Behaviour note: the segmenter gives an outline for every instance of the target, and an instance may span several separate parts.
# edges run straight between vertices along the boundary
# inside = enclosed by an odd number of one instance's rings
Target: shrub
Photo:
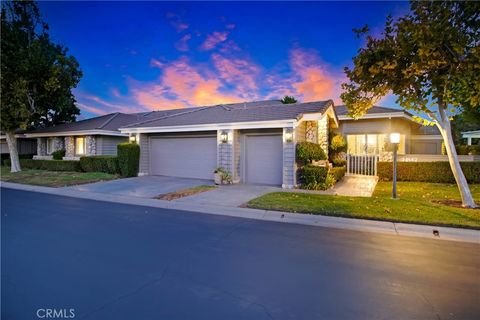
[[[6,165],[10,166],[10,156],[7,152],[6,154],[1,154],[1,165],[8,166]],[[32,159],[35,154],[20,154],[19,157],[19,159]],[[7,161],[8,159],[8,164],[7,164],[6,160]]]
[[[334,167],[329,170],[329,172],[334,178],[336,182],[341,180],[345,175],[346,171],[346,167],[342,166],[343,167]]]
[[[347,144],[343,136],[341,135],[336,134],[332,136],[330,143],[330,150],[334,152],[335,153],[343,152],[346,151],[347,147]]]
[[[345,159],[333,159],[332,162],[333,166],[336,167],[345,167],[347,162]]]
[[[54,160],[63,160],[61,159],[65,156],[65,152],[66,153],[64,149],[60,149],[60,150],[55,151],[51,154]]]
[[[119,173],[118,160],[116,156],[103,155],[101,156],[96,156],[80,157],[80,166],[82,171],[89,172],[103,172],[113,174]]]
[[[42,160],[24,159],[20,159],[20,164],[23,169],[32,169],[52,171],[75,171],[80,172],[81,170],[79,161],[67,160]],[[5,160],[5,165],[10,166],[11,163],[10,160]]]
[[[335,183],[335,179],[333,175],[329,173],[328,167],[323,167],[308,165],[302,168],[299,175],[301,183],[301,187],[305,189],[316,190],[325,190],[331,187]]]
[[[455,183],[455,179],[451,170],[449,162],[397,162],[397,181],[415,181],[422,182],[445,183]],[[460,164],[464,173],[468,183],[480,183],[480,162],[475,161],[473,162],[461,162]],[[380,180],[387,181],[391,181],[393,173],[393,166],[392,162],[379,162],[378,165],[377,172]]]
[[[134,143],[130,143],[122,143],[117,145],[117,154],[118,160],[119,170],[122,176],[129,177],[137,176],[139,170],[140,148],[138,144]]]
[[[301,162],[310,163],[313,161],[325,160],[327,159],[326,155],[324,151],[319,144],[310,142],[299,142],[296,147],[296,158],[297,162]]]
[[[456,145],[456,150],[459,156],[460,155],[470,155],[468,154],[475,155],[479,155],[480,153],[480,145]]]

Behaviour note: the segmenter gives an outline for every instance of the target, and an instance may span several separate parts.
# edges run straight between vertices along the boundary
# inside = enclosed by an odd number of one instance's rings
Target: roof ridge
[[[116,117],[121,113],[117,112],[115,113],[108,119],[102,124],[101,125],[97,127],[97,129],[101,129],[107,125],[109,123]]]
[[[206,106],[208,107],[189,108],[190,110],[184,112],[176,113],[171,115],[167,115],[148,120],[130,124],[126,126],[125,127],[125,128],[130,127],[136,125],[143,124],[159,120],[173,117],[191,113],[203,110],[209,108],[213,108]],[[174,109],[169,109],[172,110],[176,110]]]

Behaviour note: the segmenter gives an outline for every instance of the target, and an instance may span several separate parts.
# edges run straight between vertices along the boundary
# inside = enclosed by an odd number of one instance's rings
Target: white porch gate
[[[347,164],[347,168],[346,175],[356,175],[373,176],[377,176],[377,171],[378,155],[359,155],[347,154],[346,157]]]

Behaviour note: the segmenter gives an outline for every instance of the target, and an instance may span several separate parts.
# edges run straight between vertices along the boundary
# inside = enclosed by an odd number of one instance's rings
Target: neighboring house
[[[467,145],[472,145],[472,140],[475,139],[477,143],[480,143],[480,130],[476,130],[472,131],[469,131],[461,132],[462,136],[463,139],[464,137],[467,141]]]
[[[103,155],[116,155],[117,151],[117,144],[128,141],[128,135],[120,132],[118,128],[122,126],[142,120],[145,114],[141,113],[135,114],[114,113],[93,118],[70,123],[61,124],[50,127],[36,129],[25,133],[26,137],[36,139],[37,150],[34,159],[52,159],[52,152],[63,149],[66,151],[64,160],[78,160],[80,156]]]
[[[17,130],[15,136],[17,139],[17,148],[19,155],[31,155],[35,154],[37,150],[36,143],[36,139],[30,139],[25,137],[23,130]],[[8,144],[7,143],[5,134],[2,131],[0,134],[0,154],[5,156],[9,154]]]
[[[319,143],[328,154],[328,129],[339,127],[332,100],[305,103],[283,104],[276,100],[221,105],[186,109],[173,114],[153,115],[150,119],[120,128],[121,132],[135,137],[141,148],[140,175],[162,175],[212,180],[215,167],[223,167],[231,173],[234,182],[254,184],[281,185],[285,188],[292,188],[297,184],[295,156],[295,147],[297,142],[306,140]]]

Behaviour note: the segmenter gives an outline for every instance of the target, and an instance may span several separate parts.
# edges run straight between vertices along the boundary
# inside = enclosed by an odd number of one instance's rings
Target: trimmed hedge
[[[20,159],[20,164],[23,169],[32,169],[54,171],[74,171],[81,172],[81,169],[79,161],[69,160],[42,160],[24,159]],[[5,165],[10,166],[11,163],[9,159],[5,161]]]
[[[346,171],[346,167],[344,166],[340,167],[334,167],[329,170],[329,173],[332,174],[335,179],[335,181],[340,181],[345,175]]]
[[[116,174],[120,173],[119,169],[118,160],[116,156],[102,155],[100,156],[90,156],[80,157],[80,166],[82,171],[89,172],[103,172],[112,174]]]
[[[296,146],[296,160],[300,162],[304,162],[309,163],[313,161],[327,160],[327,156],[322,148],[319,144],[310,142],[299,142]]]
[[[480,145],[456,145],[456,150],[458,155],[467,155],[471,154],[472,155],[479,155],[480,153]]]
[[[129,177],[133,177],[138,175],[139,167],[140,152],[140,148],[139,144],[126,142],[127,143],[121,143],[117,145],[117,153],[119,169],[122,176]]]
[[[7,162],[6,162],[8,159],[8,166],[10,166],[10,156],[7,152],[7,154],[1,154],[1,165],[6,166],[7,166]],[[19,159],[32,159],[35,154],[20,154],[19,157]]]
[[[436,183],[456,183],[452,173],[449,162],[397,162],[397,181],[404,181],[431,182]],[[476,161],[474,162],[461,162],[460,164],[464,173],[468,183],[480,183],[480,162]],[[377,172],[380,180],[387,181],[391,181],[393,174],[393,162],[378,162]]]
[[[304,189],[315,190],[325,190],[329,188],[334,185],[335,181],[335,177],[330,173],[328,167],[320,167],[318,166],[308,165],[300,169],[299,175],[301,183],[301,187]]]
[[[336,167],[345,167],[347,162],[345,159],[333,159],[332,162],[333,166]]]
[[[63,149],[61,149],[56,151],[55,151],[51,154],[53,158],[53,160],[62,160],[66,153],[67,152]]]

